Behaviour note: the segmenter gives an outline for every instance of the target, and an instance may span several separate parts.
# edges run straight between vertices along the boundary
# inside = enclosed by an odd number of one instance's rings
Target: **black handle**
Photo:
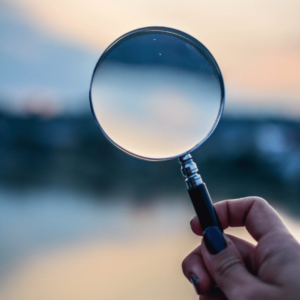
[[[188,191],[196,213],[199,219],[203,231],[208,227],[213,226],[217,226],[223,233],[223,229],[220,222],[215,210],[213,204],[206,186],[204,182],[198,185],[198,186],[188,189]]]

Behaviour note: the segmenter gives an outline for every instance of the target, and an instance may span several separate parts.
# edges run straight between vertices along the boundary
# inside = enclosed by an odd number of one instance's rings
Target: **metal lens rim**
[[[105,50],[100,57],[94,69],[91,80],[89,94],[89,98],[91,110],[95,120],[98,126],[106,138],[115,146],[126,153],[132,156],[143,160],[152,161],[164,161],[174,159],[186,155],[190,153],[196,149],[201,145],[211,136],[218,124],[220,120],[223,113],[225,102],[225,89],[223,77],[220,69],[217,63],[212,55],[206,47],[200,42],[191,36],[181,31],[174,29],[166,27],[155,27],[147,27],[134,30],[127,33],[123,35],[117,39],[111,44]],[[175,156],[164,158],[154,158],[144,157],[131,152],[125,149],[119,145],[108,136],[102,127],[96,116],[93,105],[92,96],[92,86],[95,74],[98,67],[104,60],[110,51],[111,51],[121,43],[136,36],[146,33],[150,33],[155,32],[165,33],[180,37],[181,39],[185,40],[197,48],[200,52],[204,54],[210,64],[211,64],[215,71],[219,80],[221,91],[220,108],[216,119],[211,129],[208,133],[205,138],[200,141],[197,145],[185,152]]]

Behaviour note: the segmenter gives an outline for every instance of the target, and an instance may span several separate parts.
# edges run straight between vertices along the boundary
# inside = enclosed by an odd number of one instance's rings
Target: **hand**
[[[258,242],[256,246],[236,237],[223,234],[225,245],[222,239],[222,234],[217,227],[210,227],[205,230],[202,244],[186,257],[182,265],[185,276],[192,281],[201,300],[269,300],[293,300],[300,299],[300,245],[289,232],[276,212],[265,200],[257,197],[250,197],[241,199],[220,202],[214,205],[223,228],[245,226],[253,238]],[[198,218],[194,217],[191,223],[192,231],[199,236],[203,234]],[[214,249],[214,244],[219,242],[219,246],[215,244],[218,254],[211,254],[208,249]],[[211,238],[212,234],[216,236]]]

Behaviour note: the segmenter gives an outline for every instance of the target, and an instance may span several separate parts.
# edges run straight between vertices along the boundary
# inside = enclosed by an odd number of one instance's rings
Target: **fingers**
[[[226,200],[215,204],[214,206],[223,228],[224,230],[230,226],[235,227],[245,226],[254,239],[258,241],[261,237],[270,232],[278,231],[278,229],[285,229],[284,225],[276,211],[264,200],[262,198],[254,197],[248,197],[235,200]],[[198,235],[204,235],[197,216],[191,222],[191,226],[194,233]]]
[[[190,222],[190,225],[193,232],[197,235],[201,236],[203,235],[203,231],[202,229],[198,218],[197,215],[195,215]],[[216,204],[214,205],[215,207],[216,209]]]
[[[251,296],[256,289],[262,290],[263,289],[268,289],[269,287],[260,281],[249,272],[246,268],[242,258],[231,239],[224,235],[226,244],[225,248],[220,248],[218,253],[214,255],[210,253],[208,249],[211,249],[211,245],[217,242],[216,234],[212,240],[205,232],[205,243],[202,243],[201,247],[201,251],[204,263],[209,273],[212,277],[216,284],[229,300],[238,299],[252,299]],[[215,227],[217,231],[219,229]]]
[[[199,246],[192,252],[186,257],[182,264],[183,273],[190,282],[191,280],[191,275],[194,275],[197,279],[197,293],[201,295],[209,295],[210,297],[214,296],[211,294],[215,283],[209,274],[205,266],[202,255],[201,251],[201,247]],[[250,243],[236,237],[230,236],[232,240],[237,248],[242,258],[246,265],[249,270],[253,271],[252,262],[252,255],[254,250],[254,246]],[[213,297],[217,297],[219,293],[215,291],[217,294]]]
[[[187,278],[187,279],[193,283],[196,291],[198,295],[204,295],[209,293],[213,287],[214,283],[205,266],[202,256],[200,246],[199,246],[191,253],[186,257],[182,264],[182,269],[184,274]],[[194,282],[191,281],[191,276],[195,276],[193,280]]]
[[[253,257],[255,246],[252,244],[244,240],[234,236],[227,234],[227,235],[231,240],[234,244],[242,258],[243,261],[247,268],[250,272],[255,274],[256,272],[254,265]]]

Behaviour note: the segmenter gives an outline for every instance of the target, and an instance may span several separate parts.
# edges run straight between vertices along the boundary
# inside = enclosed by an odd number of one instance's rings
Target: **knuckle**
[[[188,257],[186,257],[182,262],[181,266],[182,268],[183,273],[184,272],[186,268],[187,262]]]
[[[214,268],[214,274],[219,277],[228,276],[230,273],[236,271],[234,270],[242,265],[241,260],[237,257],[233,255],[229,255],[231,256],[228,256],[219,261]]]
[[[256,196],[253,197],[255,203],[257,204],[255,205],[263,206],[268,205],[268,202],[263,198]]]
[[[254,210],[260,211],[264,211],[270,207],[269,203],[263,198],[259,197],[251,197],[253,202],[252,201],[252,205],[251,205]]]
[[[189,272],[191,268],[192,258],[191,254],[189,254],[182,262],[181,266],[182,268],[183,273],[187,276],[187,275]]]

